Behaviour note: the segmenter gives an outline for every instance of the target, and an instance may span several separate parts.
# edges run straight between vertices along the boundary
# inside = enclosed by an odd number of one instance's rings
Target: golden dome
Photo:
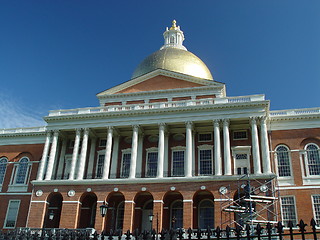
[[[181,49],[172,47],[167,47],[153,53],[144,59],[138,66],[133,73],[132,78],[138,77],[157,69],[163,69],[184,74],[189,75],[200,78],[206,79],[213,80],[213,78],[210,71],[202,60],[192,53],[186,50]]]

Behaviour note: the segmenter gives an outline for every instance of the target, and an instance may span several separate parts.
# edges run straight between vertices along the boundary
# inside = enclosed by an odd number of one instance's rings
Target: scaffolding
[[[235,185],[221,186],[219,190],[220,194],[221,222],[220,224],[222,228],[227,225],[231,227],[239,226],[243,228],[247,224],[252,226],[258,224],[263,225],[269,223],[278,223],[278,206],[277,201],[279,197],[279,192],[277,188],[276,180],[275,176],[268,179],[261,180],[247,174],[239,177]]]

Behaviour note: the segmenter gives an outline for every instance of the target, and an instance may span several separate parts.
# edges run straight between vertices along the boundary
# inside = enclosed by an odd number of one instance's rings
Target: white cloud
[[[37,112],[30,108],[25,107],[14,98],[4,94],[0,94],[0,128],[12,128],[35,127],[42,126],[46,125],[45,121],[42,118],[41,114]]]

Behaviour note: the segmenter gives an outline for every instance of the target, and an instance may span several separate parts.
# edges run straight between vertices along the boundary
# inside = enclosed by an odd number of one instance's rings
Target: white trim
[[[20,208],[21,200],[15,199],[10,199],[8,202],[6,215],[3,227],[3,229],[14,229],[16,225],[19,213]],[[8,214],[11,201],[12,202],[15,201],[19,202],[18,207],[17,213],[15,217],[15,223],[14,227],[6,227],[6,221],[7,223]]]
[[[233,201],[233,198],[228,198],[230,199],[214,199],[214,202],[220,202],[231,201],[229,202]]]
[[[299,187],[295,186],[290,187],[286,186],[278,186],[279,188],[279,190],[296,190],[311,189],[320,189],[320,186],[297,186]],[[319,185],[319,180],[318,183]]]
[[[72,201],[64,200],[66,201],[62,201],[62,203],[77,203],[82,205],[83,204],[79,201]]]
[[[32,193],[30,192],[8,192],[4,193],[0,193],[0,195],[32,195]]]
[[[237,170],[240,166],[241,169],[247,167],[247,173],[250,174],[251,174],[251,170],[252,168],[250,162],[251,150],[251,146],[233,146],[235,147],[231,147],[232,155],[233,159],[234,175],[239,176],[237,172]],[[237,154],[245,154],[247,155],[247,159],[245,159],[237,160],[236,157]],[[243,163],[239,165],[237,165],[237,161],[241,161]],[[242,165],[246,165],[247,166],[242,166]]]
[[[49,202],[44,200],[31,200],[31,203],[44,203],[49,204]]]
[[[164,201],[162,200],[153,200],[154,203],[160,203],[164,204]]]
[[[125,200],[124,203],[136,203],[132,200]]]
[[[193,200],[191,199],[184,199],[183,202],[193,202]]]

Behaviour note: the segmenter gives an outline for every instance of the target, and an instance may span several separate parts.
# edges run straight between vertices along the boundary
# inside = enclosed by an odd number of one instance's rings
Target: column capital
[[[230,121],[230,119],[223,119],[223,126],[227,126],[228,128]]]
[[[186,121],[185,123],[186,127],[193,128],[193,122],[191,121]]]
[[[112,126],[108,126],[107,129],[108,135],[110,132],[113,136],[114,127]]]
[[[252,117],[248,118],[250,119],[251,126],[253,124],[255,124],[256,126],[258,117]]]
[[[81,134],[81,130],[83,129],[79,128],[76,128],[75,131],[77,135],[80,134]]]
[[[162,123],[158,123],[159,129],[164,130],[166,130],[167,125],[165,124],[167,123],[160,122]]]
[[[221,119],[215,119],[214,118],[213,123],[215,127],[220,127],[220,125]]]
[[[90,129],[89,128],[85,128],[83,129],[84,133],[85,134],[89,134]]]
[[[265,116],[263,116],[259,118],[260,120],[260,124],[266,124],[267,122],[267,117]]]
[[[53,132],[54,136],[58,136],[59,134],[59,130],[54,130]]]

